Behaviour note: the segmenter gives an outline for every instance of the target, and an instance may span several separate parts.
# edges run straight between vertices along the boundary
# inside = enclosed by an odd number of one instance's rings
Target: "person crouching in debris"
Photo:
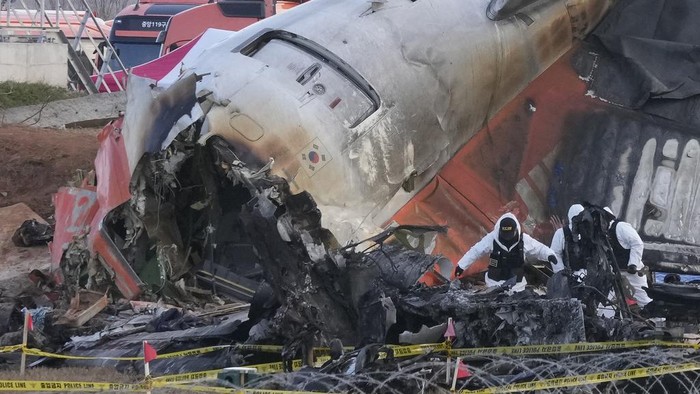
[[[644,248],[644,244],[640,236],[631,224],[618,219],[609,207],[605,207],[604,211],[610,215],[607,218],[610,222],[608,229],[608,237],[613,253],[621,274],[629,283],[634,290],[633,296],[640,308],[644,307],[652,300],[642,287],[648,287],[646,273],[648,270],[642,261],[642,256]]]
[[[554,252],[548,247],[526,234],[522,233],[520,224],[515,216],[510,213],[506,213],[497,221],[493,231],[485,235],[480,241],[470,248],[459,261],[455,270],[455,276],[459,277],[472,264],[485,254],[490,253],[489,267],[485,277],[485,283],[489,287],[502,285],[510,279],[516,278],[516,285],[511,289],[516,292],[524,290],[527,282],[524,276],[524,266],[527,258],[536,258],[540,260],[546,260],[553,264],[557,262]]]
[[[568,215],[568,223],[563,227],[556,230],[553,236],[550,247],[556,256],[557,263],[552,265],[552,271],[555,273],[563,271],[567,269],[571,271],[571,273],[580,278],[584,277],[586,273],[586,264],[581,255],[581,247],[578,242],[580,238],[579,234],[574,235],[573,230],[573,221],[576,216],[583,212],[584,208],[582,204],[574,204],[569,208]]]
[[[547,297],[552,298],[578,298],[587,305],[587,313],[591,315],[596,313],[596,300],[600,298],[591,293],[607,294],[609,283],[600,279],[600,274],[605,275],[600,271],[601,267],[597,262],[601,252],[604,260],[604,250],[599,250],[596,245],[601,243],[591,238],[597,234],[603,240],[606,236],[606,222],[601,227],[600,232],[595,234],[591,231],[585,231],[587,238],[582,238],[580,232],[585,209],[582,204],[572,204],[567,213],[568,222],[555,231],[550,247],[556,255],[557,263],[552,265],[553,274],[547,283]],[[587,278],[589,268],[598,269],[600,272],[594,272],[594,278]],[[593,218],[592,214],[587,217],[592,225]],[[596,226],[587,226],[591,229]],[[603,287],[601,291],[598,287]]]

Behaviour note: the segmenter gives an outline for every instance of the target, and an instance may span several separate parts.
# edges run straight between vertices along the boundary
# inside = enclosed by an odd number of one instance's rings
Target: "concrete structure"
[[[114,93],[103,93],[34,105],[4,109],[0,109],[0,127],[4,124],[19,124],[36,127],[56,128],[85,127],[102,127],[110,120],[115,118],[126,108],[126,92],[116,92]],[[65,73],[59,75],[65,83]]]
[[[0,81],[35,82],[40,82],[55,86],[66,87],[68,68],[68,53],[66,44],[53,43],[13,42],[0,42]]]

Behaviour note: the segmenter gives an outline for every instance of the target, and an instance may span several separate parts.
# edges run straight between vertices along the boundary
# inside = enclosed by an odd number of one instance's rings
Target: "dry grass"
[[[28,105],[40,104],[52,101],[76,97],[82,93],[71,92],[66,89],[52,86],[40,83],[29,83],[9,81],[4,81],[0,83],[0,108],[9,108]]]
[[[18,371],[0,371],[0,380],[19,380],[42,381],[58,381],[81,382],[103,382],[126,383],[136,383],[139,377],[120,373],[113,369],[109,368],[91,368],[69,367],[61,368],[36,368],[27,370],[25,376],[21,377]]]

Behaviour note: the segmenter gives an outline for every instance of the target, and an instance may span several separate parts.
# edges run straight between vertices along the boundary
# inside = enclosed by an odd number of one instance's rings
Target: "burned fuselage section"
[[[426,271],[445,263],[445,257],[428,255],[423,252],[435,232],[446,232],[445,227],[396,226],[367,240],[342,247],[331,232],[322,226],[322,216],[312,196],[304,191],[293,195],[287,181],[270,173],[273,162],[253,170],[241,160],[234,146],[216,135],[199,144],[201,123],[195,122],[177,135],[166,149],[144,155],[137,165],[130,182],[131,198],[110,212],[102,222],[102,232],[115,247],[120,257],[138,277],[142,299],[163,300],[182,306],[198,304],[197,295],[206,290],[217,296],[252,300],[245,338],[252,342],[286,343],[292,356],[305,345],[326,344],[337,338],[345,345],[362,346],[373,343],[398,342],[401,331],[418,332],[422,325],[433,327],[443,324],[449,317],[458,315],[459,343],[478,345],[496,343],[489,335],[502,330],[498,344],[523,344],[579,341],[585,338],[581,306],[578,301],[549,300],[533,293],[519,299],[508,299],[504,289],[479,294],[476,290],[452,289],[448,286],[421,291],[417,282]],[[82,265],[63,264],[65,278],[74,278],[74,272],[88,273],[85,287],[104,288],[111,277],[108,264],[97,264],[87,257]],[[542,330],[542,315],[567,323],[547,330]],[[68,250],[79,249],[83,244],[73,243]]]
[[[232,164],[225,165],[218,155],[216,139],[203,146],[195,143],[195,131],[188,130],[175,140],[166,150],[144,156],[136,168],[131,184],[132,198],[109,216],[107,221],[110,234],[120,246],[120,251],[151,290],[157,290],[193,272],[206,271],[201,280],[216,285],[224,293],[250,300],[262,275],[250,240],[242,228],[240,220],[240,207],[252,197],[247,186],[230,174]],[[230,286],[232,277],[236,286]]]
[[[377,233],[503,105],[570,47],[573,37],[589,31],[611,4],[609,0],[579,0],[575,6],[559,2],[523,3],[518,11],[539,23],[525,24],[511,17],[494,23],[486,14],[486,3],[465,3],[457,0],[368,5],[361,0],[335,1],[319,0],[252,25],[184,62],[178,71],[157,82],[131,76],[126,117],[101,137],[109,149],[101,150],[97,162],[96,210],[87,224],[91,226],[86,241],[93,267],[106,266],[124,297],[135,298],[145,289],[159,288],[184,277],[194,268],[199,279],[249,299],[261,275],[250,239],[240,232],[239,198],[255,197],[224,180],[226,170],[217,166],[224,142],[237,158],[222,163],[242,162],[253,175],[274,161],[269,173],[285,180],[291,195],[310,194],[323,214],[323,223],[343,245]],[[64,236],[56,249],[55,264],[70,241]],[[437,269],[443,278],[451,277],[451,264]]]
[[[251,338],[306,342],[339,338],[346,344],[381,342],[395,319],[392,302],[378,283],[383,275],[397,286],[406,288],[416,283],[422,274],[441,259],[416,252],[400,251],[388,246],[378,257],[342,248],[331,232],[322,226],[320,211],[309,193],[292,194],[288,182],[270,173],[274,162],[252,169],[241,160],[235,148],[219,136],[214,136],[199,144],[202,122],[196,122],[175,136],[165,149],[144,154],[136,166],[129,185],[131,198],[106,214],[101,223],[101,234],[114,248],[116,258],[107,263],[106,256],[91,257],[84,242],[71,242],[61,264],[64,281],[73,293],[80,287],[104,289],[112,284],[115,277],[111,267],[124,265],[135,274],[135,281],[141,290],[139,298],[165,301],[182,306],[198,304],[197,294],[203,294],[251,301],[260,308],[255,308]],[[252,300],[259,287],[263,289],[257,296],[262,301]]]

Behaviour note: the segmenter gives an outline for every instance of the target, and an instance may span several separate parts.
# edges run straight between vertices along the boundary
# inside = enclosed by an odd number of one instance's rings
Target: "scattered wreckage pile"
[[[292,194],[286,181],[270,174],[271,163],[257,170],[249,168],[225,141],[214,136],[201,146],[196,126],[180,134],[166,150],[143,156],[130,182],[131,199],[108,214],[102,225],[121,257],[141,280],[139,301],[129,301],[115,284],[119,275],[86,247],[87,234],[74,238],[65,248],[58,271],[51,278],[37,270],[31,274],[38,286],[35,294],[3,301],[3,345],[19,344],[21,324],[20,306],[31,308],[38,329],[32,335],[30,347],[79,357],[74,359],[36,358],[33,365],[109,366],[139,374],[142,362],[118,360],[125,357],[139,358],[144,339],[162,353],[219,345],[218,351],[153,361],[151,371],[156,376],[278,361],[280,355],[261,354],[236,344],[284,344],[281,356],[288,368],[296,357],[309,366],[294,373],[265,375],[249,380],[246,387],[365,392],[378,389],[399,392],[440,391],[448,387],[445,352],[427,351],[403,357],[386,344],[442,343],[450,317],[455,321],[451,346],[459,348],[551,344],[654,338],[664,333],[640,319],[607,319],[585,312],[584,303],[568,295],[556,298],[534,287],[512,295],[509,285],[489,289],[446,281],[442,286],[426,287],[418,282],[422,275],[445,259],[423,253],[424,247],[441,227],[395,226],[365,241],[342,247],[321,224],[321,214],[309,193]],[[459,377],[459,387],[474,389],[540,379],[692,360],[695,351],[673,349],[570,356],[557,355],[526,359],[506,355],[465,357],[471,375]],[[35,238],[44,242],[49,230],[25,222],[16,239],[30,245]],[[313,348],[328,346],[336,350],[324,365],[313,367]],[[631,381],[619,391],[663,382],[658,377],[656,383]],[[677,384],[690,386],[698,376],[688,372]]]

